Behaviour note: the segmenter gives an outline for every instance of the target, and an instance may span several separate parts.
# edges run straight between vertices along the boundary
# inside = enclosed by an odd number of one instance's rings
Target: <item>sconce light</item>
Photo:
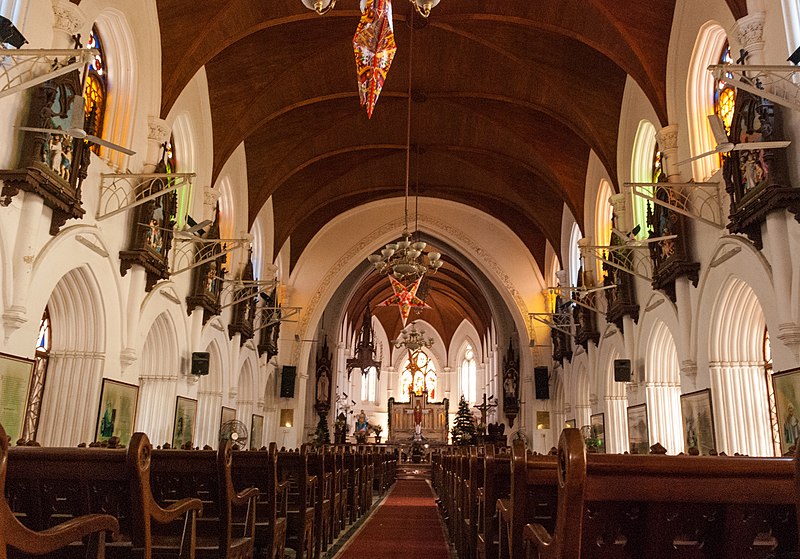
[[[326,14],[335,7],[336,0],[301,0],[305,6],[307,8],[316,12],[321,15],[325,15]]]

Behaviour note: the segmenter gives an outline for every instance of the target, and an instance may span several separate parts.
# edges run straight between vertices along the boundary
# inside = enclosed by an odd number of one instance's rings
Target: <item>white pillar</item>
[[[624,396],[606,396],[605,401],[605,405],[606,413],[605,417],[606,453],[623,453],[629,450],[629,443],[627,425],[627,398]]]

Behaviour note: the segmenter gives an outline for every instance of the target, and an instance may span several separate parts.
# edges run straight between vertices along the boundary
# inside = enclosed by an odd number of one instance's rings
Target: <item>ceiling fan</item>
[[[187,223],[188,227],[175,231],[175,236],[178,238],[191,238],[195,236],[201,236],[205,233],[204,228],[212,224],[212,221],[207,219],[199,223],[195,222],[190,216],[187,216]]]
[[[84,128],[85,122],[85,114],[83,110],[84,102],[83,96],[75,96],[73,100],[70,126],[67,130],[46,128],[19,127],[20,130],[52,134],[64,135],[78,139],[84,139],[92,143],[129,155],[135,155],[134,151],[124,147],[87,133]]]
[[[636,225],[630,232],[626,233],[612,227],[613,234],[628,247],[642,247],[652,243],[660,242],[677,238],[675,234],[648,238],[644,239],[637,239],[636,236],[641,230],[641,225]]]
[[[733,151],[745,151],[765,149],[774,149],[787,147],[792,143],[788,141],[743,142],[736,144],[731,142],[725,130],[724,124],[721,118],[716,114],[708,115],[708,120],[717,145],[715,149],[679,162],[678,165],[682,165],[689,162],[703,158],[707,156],[719,153],[727,153]]]

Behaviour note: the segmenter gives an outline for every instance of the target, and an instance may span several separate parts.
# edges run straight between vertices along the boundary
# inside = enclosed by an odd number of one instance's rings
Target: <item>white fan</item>
[[[84,100],[83,96],[75,96],[73,99],[72,121],[69,128],[65,130],[45,128],[19,127],[20,130],[52,134],[66,135],[73,138],[82,139],[128,155],[135,155],[135,152],[129,149],[104,140],[96,136],[89,134],[84,130],[85,116],[83,109],[84,104]]]
[[[678,163],[680,165],[718,153],[727,153],[733,151],[747,151],[754,150],[783,148],[787,147],[792,143],[789,141],[746,142],[736,144],[732,143],[726,134],[724,124],[721,118],[717,114],[709,115],[708,116],[710,126],[717,145],[715,149],[682,161]]]
[[[631,232],[627,234],[615,228],[612,228],[612,232],[627,246],[637,247],[638,246],[646,246],[647,244],[654,243],[677,238],[677,235],[668,235],[643,239],[636,239],[635,236],[640,231],[640,227],[638,224]]]

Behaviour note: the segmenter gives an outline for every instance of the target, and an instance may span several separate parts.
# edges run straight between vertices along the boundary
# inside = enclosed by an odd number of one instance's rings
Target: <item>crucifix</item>
[[[422,432],[422,427],[423,415],[430,413],[430,409],[423,407],[420,403],[418,398],[412,396],[412,398],[415,403],[412,409],[408,409],[405,413],[409,415],[413,414],[414,428],[414,432],[413,441],[423,441]],[[425,395],[428,393],[424,392],[422,397],[423,402],[426,400]]]
[[[490,396],[487,402],[487,397],[484,392],[482,404],[473,406],[475,408],[480,412],[481,416],[480,425],[481,423],[483,431],[481,434],[486,434],[487,416],[488,411],[497,407],[498,405],[496,401],[492,402],[495,396]]]

